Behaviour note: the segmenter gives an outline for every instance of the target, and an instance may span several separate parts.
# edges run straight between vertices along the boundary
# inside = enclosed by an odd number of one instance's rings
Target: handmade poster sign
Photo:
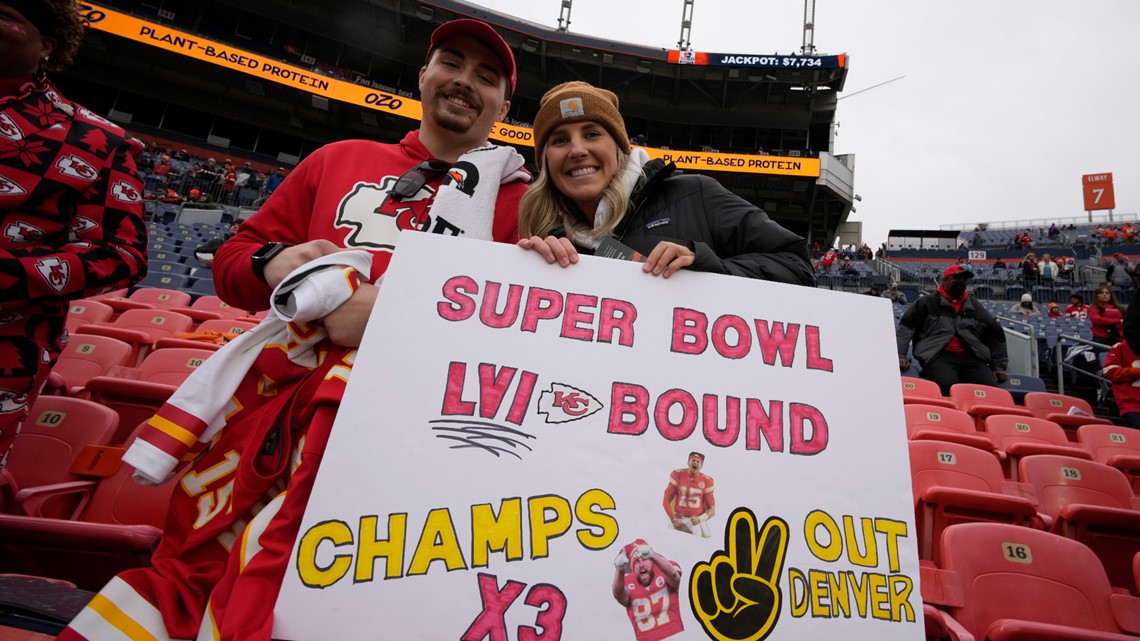
[[[565,270],[517,247],[423,234],[403,234],[356,362],[298,538],[276,611],[275,638],[311,641],[379,636],[406,639],[475,641],[716,639],[726,641],[817,638],[921,639],[923,627],[907,450],[890,306],[887,300],[682,270],[668,281],[642,273],[640,263],[587,257]]]

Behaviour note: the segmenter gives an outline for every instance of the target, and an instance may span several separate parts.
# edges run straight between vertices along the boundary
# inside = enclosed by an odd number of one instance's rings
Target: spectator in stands
[[[212,267],[214,256],[223,243],[233,237],[240,230],[240,220],[230,225],[226,234],[222,236],[215,237],[197,246],[194,253],[196,258],[203,267]]]
[[[1120,236],[1123,243],[1130,244],[1134,243],[1136,241],[1137,231],[1131,222],[1125,222],[1121,228]]]
[[[1049,318],[1059,318],[1063,316],[1058,303],[1054,302],[1049,302],[1047,308],[1047,312],[1046,316]]]
[[[900,370],[907,370],[911,365],[906,353],[913,342],[913,355],[922,367],[921,376],[937,383],[944,395],[948,395],[951,385],[962,382],[991,385],[1008,379],[1005,371],[1008,362],[1005,333],[994,318],[976,298],[967,292],[967,283],[974,273],[955,263],[943,272],[941,283],[936,292],[923,296],[910,306],[900,319],[897,330],[897,346]]]
[[[1091,334],[1094,341],[1110,347],[1123,338],[1123,321],[1125,309],[1118,302],[1111,288],[1104,286],[1094,289],[1094,300],[1088,311],[1091,324]]]
[[[179,161],[188,162],[190,159],[190,155],[187,149],[182,149],[173,154],[173,158]]]
[[[1007,269],[1007,265],[1001,258],[997,258],[993,264],[992,267],[993,270],[1003,270]]]
[[[907,301],[905,294],[898,290],[898,286],[897,283],[892,282],[887,290],[882,293],[882,297],[887,298],[895,304],[901,304],[905,305]]]
[[[1037,266],[1041,284],[1052,284],[1060,273],[1060,268],[1052,259],[1050,254],[1044,252]]]
[[[1032,235],[1027,228],[1021,237],[1021,244],[1023,248],[1027,249],[1032,247],[1034,242]]]
[[[1126,340],[1120,340],[1108,351],[1103,364],[1102,375],[1112,382],[1113,397],[1121,417],[1129,428],[1140,428],[1140,387],[1137,383],[1140,379],[1140,368],[1133,366],[1140,359]]]
[[[872,285],[864,294],[865,295],[876,297],[880,297],[881,294],[879,290],[876,286]]]
[[[835,249],[833,248],[826,252],[820,262],[821,268],[828,271],[832,270],[838,255]]]
[[[1025,292],[1022,296],[1019,302],[1014,304],[1008,311],[1007,314],[1016,318],[1023,320],[1032,317],[1041,316],[1040,310],[1034,305],[1031,294]]]
[[[1048,230],[1047,235],[1050,240],[1055,240],[1060,233],[1060,231],[1057,227],[1055,223],[1052,223]]]
[[[1084,303],[1083,295],[1077,293],[1073,293],[1070,299],[1070,303],[1065,310],[1065,315],[1083,320],[1088,318],[1089,306]]]
[[[1114,244],[1117,240],[1119,236],[1119,232],[1115,226],[1108,226],[1103,230],[1102,235],[1105,244]]]
[[[1125,289],[1132,285],[1133,280],[1134,267],[1128,258],[1122,252],[1116,252],[1106,268],[1106,283],[1111,283],[1115,289]]]
[[[1076,270],[1076,262],[1074,257],[1070,255],[1056,261],[1060,264],[1060,271],[1061,269],[1060,277],[1071,282]]]
[[[696,174],[675,175],[676,165],[650,159],[643,149],[631,148],[616,95],[583,82],[568,82],[552,88],[542,98],[534,126],[536,158],[543,170],[520,203],[519,224],[520,246],[537,251],[549,263],[565,267],[577,261],[578,252],[593,253],[603,241],[616,239],[646,256],[642,271],[667,278],[682,268],[811,286],[815,284],[805,240],[770,220],[763,211],[729,191],[714,179]],[[578,110],[566,110],[565,104],[579,104]]]
[[[1039,275],[1035,253],[1029,252],[1021,262],[1022,279],[1023,285],[1026,289],[1030,289],[1037,284]]]
[[[273,606],[361,337],[379,289],[371,284],[385,273],[394,246],[400,234],[423,229],[468,238],[514,243],[517,239],[517,210],[528,179],[521,156],[511,147],[488,144],[491,127],[507,114],[517,78],[513,54],[504,40],[486,23],[467,19],[447,22],[431,33],[431,47],[418,77],[423,114],[419,129],[411,131],[396,145],[364,140],[342,140],[315,150],[280,184],[269,199],[214,256],[214,279],[219,297],[238,309],[266,310],[273,288],[296,268],[317,258],[337,254],[344,248],[371,251],[371,274],[346,269],[338,280],[348,300],[304,331],[317,330],[322,338],[306,335],[296,363],[274,346],[262,350],[238,388],[203,396],[205,417],[226,411],[229,398],[240,398],[239,409],[227,415],[225,431],[191,464],[190,477],[210,471],[211,487],[235,488],[228,507],[215,511],[207,529],[195,527],[200,497],[177,491],[170,501],[167,533],[154,554],[152,568],[121,575],[106,590],[125,589],[132,595],[129,601],[107,596],[116,605],[113,622],[161,639],[196,639],[200,634],[216,638],[271,638]],[[231,547],[217,535],[243,526],[257,538]],[[98,609],[87,609],[76,618],[101,630],[112,623]],[[145,431],[139,437],[156,448],[171,448],[173,441],[159,432]],[[459,162],[480,180],[457,185],[451,170]],[[260,371],[273,375],[271,394],[259,394]],[[236,454],[256,468],[224,467]],[[270,441],[261,440],[266,417],[274,417]],[[171,414],[169,425],[181,425],[185,419]],[[338,206],[352,198],[354,205],[338,213]],[[347,216],[354,225],[337,224]]]
[[[845,275],[853,275],[857,276],[860,272],[858,270],[849,258],[845,258],[842,263],[839,267],[840,272]]]
[[[160,156],[160,161],[153,169],[152,174],[166,180],[171,172],[172,170],[170,163],[171,159],[169,155],[164,154]]]
[[[0,272],[5,275],[0,297],[3,318],[0,329],[0,466],[4,466],[13,442],[67,340],[65,325],[69,301],[130,285],[146,275],[147,242],[143,206],[143,186],[137,177],[136,160],[144,145],[112,123],[64,97],[48,78],[47,73],[67,69],[78,51],[84,34],[78,5],[69,0],[5,1],[0,3],[0,138],[8,145],[0,153],[0,180],[3,184],[0,212],[5,231],[0,237]]]
[[[273,174],[266,178],[264,185],[266,194],[273,194],[284,180],[286,176],[285,169],[282,167],[278,167]]]

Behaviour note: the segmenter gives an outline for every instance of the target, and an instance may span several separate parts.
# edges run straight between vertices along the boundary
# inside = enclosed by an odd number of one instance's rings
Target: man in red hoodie
[[[921,297],[902,316],[896,333],[900,369],[906,370],[911,364],[907,356],[908,347],[913,343],[913,355],[922,368],[921,376],[937,383],[944,395],[948,395],[950,387],[957,382],[993,385],[1008,378],[1005,372],[1008,360],[1004,331],[993,317],[967,290],[967,284],[974,274],[965,265],[953,264],[944,271],[941,283],[936,292]]]

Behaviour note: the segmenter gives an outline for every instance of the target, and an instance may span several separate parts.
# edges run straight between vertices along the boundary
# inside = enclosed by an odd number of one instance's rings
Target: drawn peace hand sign
[[[785,558],[788,538],[788,527],[785,521],[774,516],[768,518],[761,531],[757,529],[755,515],[748,508],[737,508],[730,517],[725,530],[725,551],[717,551],[708,563],[700,562],[693,569],[690,585],[691,605],[694,613],[710,637],[722,641],[758,641],[768,636],[776,624],[781,608],[781,593],[779,581]]]

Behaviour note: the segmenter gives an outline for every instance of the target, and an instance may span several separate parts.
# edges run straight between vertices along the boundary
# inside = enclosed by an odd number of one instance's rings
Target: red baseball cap
[[[956,264],[951,265],[944,270],[942,277],[945,278],[960,274],[965,274],[968,279],[973,278],[974,274],[972,271],[961,264]]]
[[[458,19],[444,23],[433,32],[430,39],[430,46],[427,56],[427,60],[431,58],[431,53],[441,44],[451,38],[462,36],[468,36],[481,42],[499,57],[509,82],[509,92],[508,99],[514,93],[517,81],[517,73],[514,55],[509,46],[493,27],[482,21],[471,19]]]

